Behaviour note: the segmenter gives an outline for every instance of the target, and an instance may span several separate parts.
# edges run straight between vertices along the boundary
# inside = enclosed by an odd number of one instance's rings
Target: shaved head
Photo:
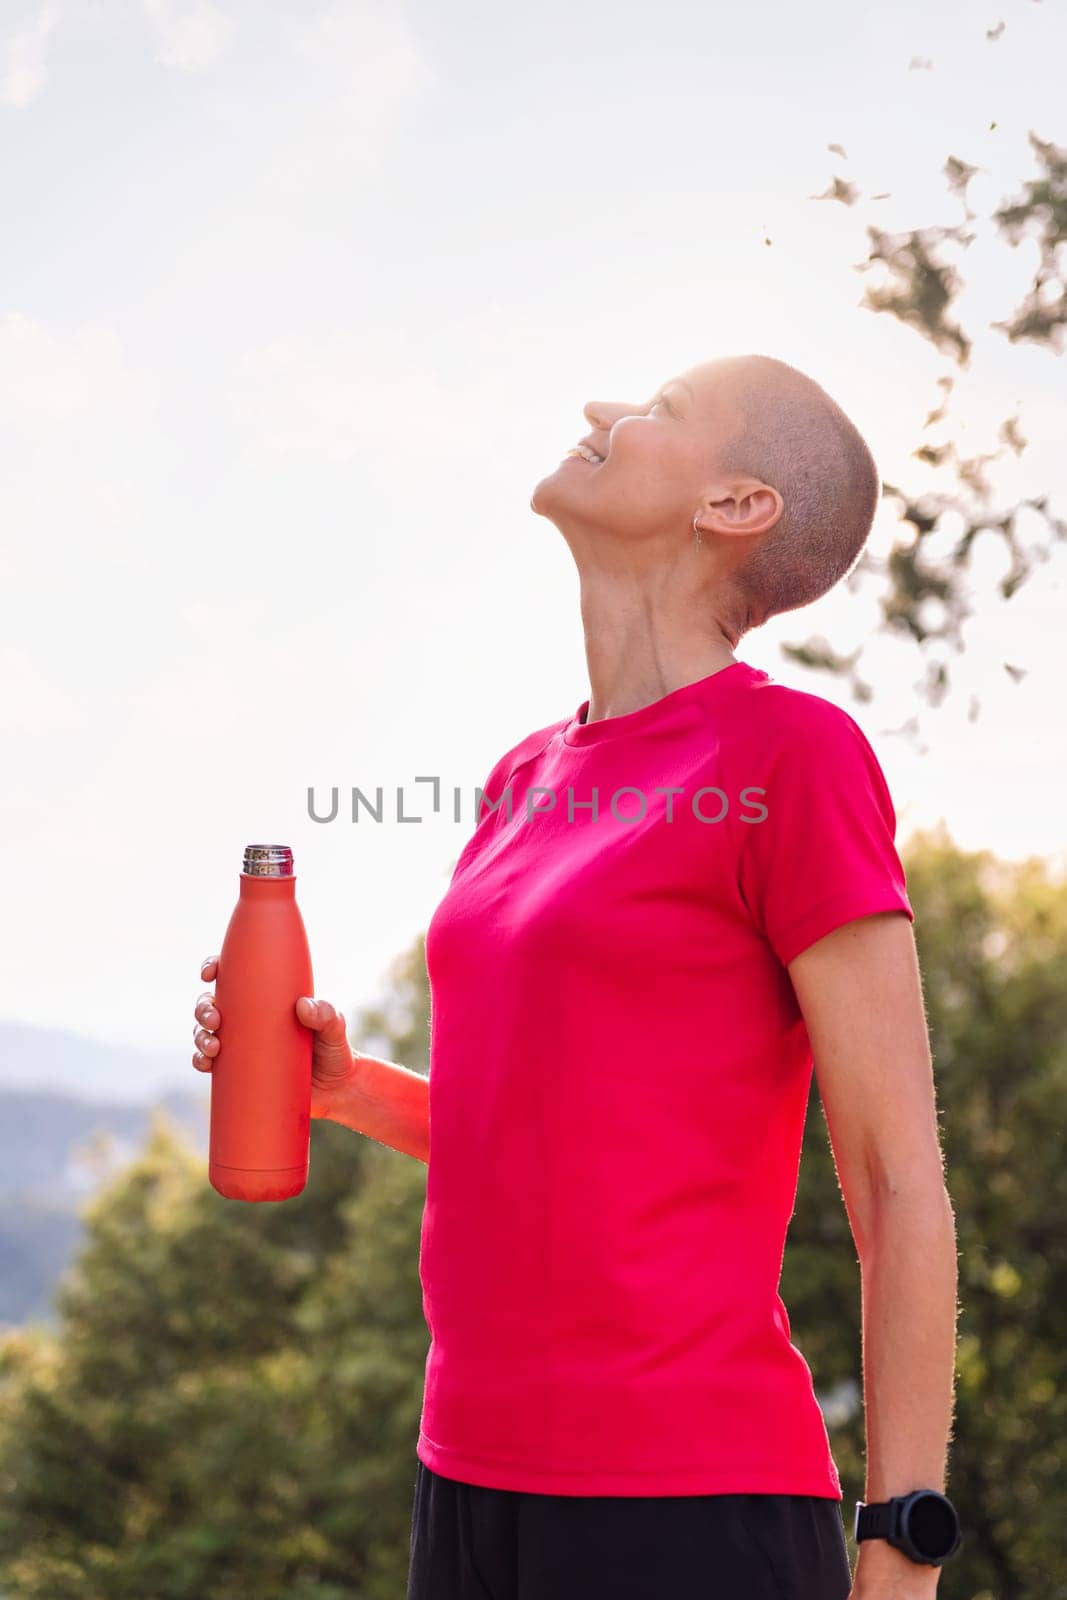
[[[762,355],[748,355],[714,362],[740,418],[738,429],[717,451],[720,471],[750,475],[778,490],[785,505],[781,517],[731,575],[726,598],[736,638],[775,615],[806,605],[825,594],[856,563],[872,526],[880,494],[880,475],[868,446],[850,419],[816,382],[785,362]]]

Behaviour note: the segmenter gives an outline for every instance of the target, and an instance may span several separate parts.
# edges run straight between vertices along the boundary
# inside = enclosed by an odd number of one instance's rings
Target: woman
[[[576,712],[526,736],[493,766],[477,823],[426,933],[432,1001],[430,1079],[350,1050],[343,1020],[327,1002],[301,998],[296,1013],[316,1034],[314,1112],[429,1161],[419,1266],[430,1335],[413,1512],[408,1600],[735,1597],[754,1600],[930,1595],[938,1574],[915,1545],[878,1535],[862,1544],[853,1588],[840,1506],[842,1491],[819,1404],[778,1290],[815,1051],[819,1086],[863,1272],[869,1502],[943,1490],[954,1356],[956,1250],[938,1143],[929,1048],[893,807],[875,755],[853,719],[821,697],[785,687],[733,655],[746,630],[822,595],[856,562],[873,520],[880,480],[858,431],[818,384],[782,362],[754,355],[700,364],[643,405],[590,403],[590,432],[536,488],[529,504],[561,530],[578,568],[591,695]],[[220,1048],[211,993],[198,1001],[195,1065],[208,1071]]]

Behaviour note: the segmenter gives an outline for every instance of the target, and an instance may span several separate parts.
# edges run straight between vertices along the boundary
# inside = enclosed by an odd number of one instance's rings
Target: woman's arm
[[[788,967],[806,1023],[837,1170],[861,1265],[865,1417],[867,1441],[865,1501],[880,1501],[924,1487],[944,1491],[953,1406],[958,1275],[954,1217],[945,1182],[938,1134],[932,1066],[919,971],[911,925],[901,913],[884,913],[847,923],[806,949]],[[934,1593],[940,1569],[918,1566],[882,1539],[860,1545],[853,1594],[883,1592],[877,1585],[897,1581],[901,1597]]]
[[[342,1124],[388,1147],[427,1163],[429,1159],[429,1078],[397,1064],[353,1050],[353,1068],[351,1077],[331,1092],[329,1113],[324,1119]]]

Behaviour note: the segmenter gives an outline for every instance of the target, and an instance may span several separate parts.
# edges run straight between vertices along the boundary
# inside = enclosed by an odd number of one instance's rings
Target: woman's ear
[[[701,526],[707,531],[730,535],[734,534],[747,535],[766,533],[777,524],[784,510],[784,502],[778,490],[755,479],[740,480],[726,493],[719,498],[709,499],[700,515]]]

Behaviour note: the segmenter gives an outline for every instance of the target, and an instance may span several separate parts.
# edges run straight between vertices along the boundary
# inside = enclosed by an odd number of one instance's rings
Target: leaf
[[[813,200],[837,200],[849,206],[853,205],[859,197],[861,190],[854,184],[835,176],[827,190],[818,195],[810,195],[806,198]]]

